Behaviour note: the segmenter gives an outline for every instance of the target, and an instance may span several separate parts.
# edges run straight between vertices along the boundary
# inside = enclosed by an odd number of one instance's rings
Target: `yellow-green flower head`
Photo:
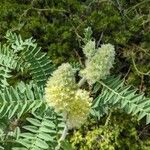
[[[89,92],[86,91],[81,89],[78,89],[75,94],[74,97],[73,101],[72,101],[69,106],[68,104],[67,113],[67,124],[69,128],[79,127],[86,121],[88,114],[89,116],[91,106],[92,98],[89,97]]]
[[[91,99],[89,95],[91,95],[87,91],[79,89],[78,88],[77,84],[75,82],[75,78],[74,74],[75,72],[73,68],[72,68],[70,64],[66,63],[67,64],[63,64],[55,71],[54,71],[52,75],[48,81],[45,90],[45,99],[49,106],[53,107],[54,108],[56,112],[61,112],[64,114],[64,118],[66,119],[67,126],[70,128],[79,127],[86,119],[90,111],[91,102],[92,98]]]
[[[52,75],[48,81],[45,90],[45,99],[47,102],[49,106],[54,107],[55,111],[59,111],[63,110],[68,106],[69,102],[73,100],[73,98],[75,91],[77,87],[76,83],[75,82],[75,78],[74,74],[75,72],[71,65],[68,63],[64,63],[55,71],[54,71]]]
[[[96,51],[95,46],[95,41],[90,40],[90,42],[89,40],[83,48],[83,52],[88,59],[91,59],[94,55]]]
[[[109,44],[104,44],[100,47],[102,48],[98,48],[97,51],[94,56],[90,61],[87,61],[86,66],[86,68],[80,71],[80,76],[86,78],[89,83],[89,84],[93,84],[97,81],[101,79],[107,78],[106,77],[108,74],[109,76],[110,70],[113,66],[115,57],[115,50],[113,45]]]

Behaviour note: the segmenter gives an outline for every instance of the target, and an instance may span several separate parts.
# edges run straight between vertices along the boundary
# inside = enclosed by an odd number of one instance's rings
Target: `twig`
[[[31,9],[39,11],[45,11],[58,12],[67,12],[67,11],[63,9],[49,8],[45,9],[47,8],[40,9],[40,8],[31,7],[33,8],[29,8]]]
[[[135,50],[142,51],[145,53],[145,54],[150,56],[150,54],[148,50],[138,46],[135,44],[133,44],[133,48],[134,47],[138,48]],[[129,46],[129,48],[130,48],[130,47]]]
[[[20,16],[19,18],[19,22],[21,22],[22,17],[27,15],[28,11],[30,10],[43,11],[57,12],[66,12],[68,11],[63,9],[49,8],[38,8],[34,7],[34,2],[37,0],[32,0],[29,8],[25,10],[24,11]]]
[[[146,129],[149,130],[146,128],[149,128],[150,126],[148,125],[144,127],[140,133],[139,131],[138,137],[140,137]]]
[[[146,75],[150,76],[150,70],[147,72],[141,72],[137,67],[135,63],[135,61],[133,57],[133,53],[131,57],[132,57],[132,62],[135,69],[138,75]]]
[[[125,82],[126,78],[130,72],[131,68],[130,66],[129,68],[123,79],[124,79]]]
[[[141,83],[139,87],[139,91],[142,92],[143,90],[144,77],[145,76],[141,75]]]
[[[105,126],[107,126],[110,120],[112,112],[110,111],[105,123]]]
[[[145,0],[143,1],[142,1],[135,5],[130,8],[127,9],[127,13],[129,13],[137,7],[145,3],[150,1],[150,0]]]
[[[97,48],[98,48],[103,37],[104,32],[102,32],[99,39],[97,43]]]
[[[58,144],[55,148],[55,150],[59,150],[61,146],[61,142],[64,141],[67,135],[68,129],[67,125],[65,125],[65,127],[61,136],[58,142]]]
[[[80,59],[82,59],[79,54],[75,49],[73,49],[75,53],[78,58],[80,65],[83,66],[82,60]]]

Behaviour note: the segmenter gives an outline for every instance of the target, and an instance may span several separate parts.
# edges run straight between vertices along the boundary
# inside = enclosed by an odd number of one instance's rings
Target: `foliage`
[[[92,113],[96,113],[99,119],[99,115],[103,114],[108,108],[108,111],[111,107],[115,107],[114,106],[123,110],[129,114],[136,115],[138,116],[138,120],[140,120],[144,117],[146,117],[146,121],[148,125],[150,122],[149,110],[150,100],[149,98],[145,98],[143,94],[141,93],[135,93],[138,92],[130,87],[132,86],[124,86],[122,81],[118,78],[111,77],[113,78],[107,78],[107,79],[103,81],[99,81],[99,82],[103,87],[102,91],[100,95],[96,97],[94,104],[93,102],[93,107],[95,111],[95,112]],[[107,109],[105,110],[101,110],[100,107],[104,107],[104,106],[104,104]],[[102,112],[100,111],[104,111]]]
[[[8,31],[5,37],[6,39],[6,44],[1,44],[0,55],[2,56],[0,62],[1,77],[0,88],[0,129],[0,148],[7,150],[11,149],[16,150],[40,150],[56,149],[54,150],[63,149],[72,149],[72,147],[67,140],[64,140],[67,134],[69,128],[68,127],[63,113],[59,112],[56,113],[54,109],[45,101],[44,94],[45,84],[50,76],[50,81],[54,78],[53,84],[49,84],[47,89],[57,86],[52,91],[54,92],[54,96],[59,96],[63,93],[57,91],[60,83],[62,83],[63,90],[67,89],[68,84],[64,81],[69,80],[69,86],[71,81],[68,76],[72,76],[72,71],[69,75],[70,70],[59,76],[59,69],[64,70],[64,65],[60,66],[52,75],[53,68],[54,68],[48,56],[43,53],[32,38],[23,40],[21,36]],[[149,98],[145,98],[142,94],[135,90],[131,90],[131,86],[125,86],[120,77],[108,77],[104,79],[97,80],[96,84],[85,86],[88,85],[84,77],[77,81],[75,79],[74,72],[73,75],[73,82],[75,82],[78,90],[75,96],[71,101],[75,103],[67,113],[75,116],[75,118],[67,118],[73,122],[76,121],[82,121],[78,116],[82,113],[81,118],[85,116],[87,111],[82,105],[85,105],[81,103],[79,111],[77,111],[80,102],[83,98],[83,102],[89,99],[89,93],[91,94],[90,97],[94,97],[94,99],[89,118],[97,120],[97,124],[98,126],[99,120],[102,116],[107,115],[109,121],[110,114],[113,109],[120,109],[131,115],[136,115],[139,120],[146,118],[146,124],[150,123],[150,102]],[[111,144],[115,137],[119,138],[122,131],[126,125],[126,122],[121,125],[120,121],[115,131],[109,133],[105,144],[107,147],[106,143]],[[112,129],[111,125],[107,128],[102,126],[102,128],[97,128],[87,134],[89,145],[95,146],[89,141],[93,136],[101,134],[105,135]],[[131,123],[131,129],[128,129],[130,135],[129,139],[133,136],[136,141],[138,138],[135,129]],[[87,34],[85,35],[89,35],[90,30],[86,30]],[[82,88],[86,87],[87,92]],[[80,67],[84,70],[84,65]],[[122,142],[118,138],[118,143]],[[71,93],[67,92],[65,96]],[[105,126],[110,124],[106,122]],[[77,68],[78,72],[81,68]],[[116,126],[117,122],[113,124]],[[139,145],[135,145],[136,148]],[[108,53],[107,55],[112,55]],[[91,40],[91,38],[87,40]],[[17,80],[13,80],[17,78]],[[89,112],[89,105],[88,110]]]
[[[150,90],[149,83],[149,72],[150,68],[149,63],[149,41],[150,37],[149,30],[149,0],[128,0],[130,1],[122,0],[104,0],[100,1],[96,0],[30,0],[0,0],[0,7],[1,12],[0,17],[0,40],[3,41],[3,37],[6,31],[10,29],[19,33],[25,38],[33,36],[41,47],[47,52],[53,62],[57,65],[67,61],[77,62],[78,58],[82,64],[83,57],[81,50],[82,40],[82,36],[86,27],[91,26],[93,31],[93,35],[96,40],[97,46],[103,43],[110,43],[115,45],[117,53],[117,62],[115,72],[115,74],[122,74],[125,78],[128,84],[132,84],[139,88],[141,91],[145,91],[148,96]]]
[[[131,121],[120,122],[121,118],[116,113],[109,122],[107,128],[102,125],[95,130],[89,131],[89,136],[94,134],[101,133],[105,134],[113,127],[118,133],[114,135],[115,131],[109,132],[110,133],[107,141],[113,138],[112,134],[116,137],[115,142],[121,142],[122,136],[117,138],[117,135],[120,135],[121,127],[126,131],[123,133],[129,133],[125,139],[127,147],[129,142],[130,148],[135,146],[136,150],[138,145],[142,150],[149,150],[149,140],[147,135],[150,131],[149,126],[145,126],[145,116],[149,123],[149,100],[139,93],[144,92],[149,96],[150,87],[149,72],[150,68],[149,61],[150,61],[149,48],[149,0],[103,0],[101,1],[95,0],[23,0],[0,0],[0,7],[1,12],[0,17],[0,40],[3,44],[0,45],[0,114],[0,149],[9,149],[16,147],[19,149],[54,149],[60,134],[64,125],[61,117],[48,107],[43,100],[43,88],[53,69],[53,67],[49,59],[42,51],[47,52],[53,62],[57,65],[67,61],[76,62],[78,58],[82,67],[83,65],[83,54],[81,50],[81,46],[84,41],[82,37],[85,27],[91,26],[93,33],[91,33],[95,39],[96,49],[102,43],[114,43],[117,54],[115,68],[113,71],[116,75],[121,74],[124,79],[124,83],[118,78],[112,78],[106,79],[115,84],[111,84],[105,80],[96,84],[90,94],[95,98],[91,113],[91,117],[97,120],[96,125],[99,124],[99,119],[106,114],[109,114],[110,110],[115,108],[124,110],[132,115],[137,113],[139,119],[143,118],[144,123],[137,130],[144,130],[142,142],[139,140],[134,126]],[[32,36],[36,39],[42,50],[38,47],[33,39],[22,40],[21,36],[8,32],[4,39],[5,32],[9,29],[21,33],[22,37],[27,38]],[[131,91],[132,87],[127,87],[123,84],[132,84],[137,87],[140,91]],[[69,146],[68,142],[64,141],[61,146],[65,149],[71,150],[71,146]],[[126,95],[126,92],[131,92],[131,96],[136,99],[132,100],[130,96]],[[135,134],[132,137],[132,132],[127,132],[132,128]],[[112,120],[118,116],[116,122]],[[114,143],[109,141],[111,147]],[[91,128],[88,126],[86,132]],[[5,38],[7,39],[7,43],[5,44]],[[121,117],[126,118],[126,114]],[[88,89],[87,84],[84,88]],[[141,148],[141,142],[144,146]],[[88,40],[91,39],[86,35]],[[132,144],[133,140],[136,144]],[[141,103],[138,102],[140,98]]]
[[[150,79],[149,72],[150,68],[149,63],[150,59],[149,54],[149,41],[150,37],[149,30],[149,0],[128,0],[130,1],[122,0],[69,0],[20,0],[0,0],[0,7],[1,12],[0,17],[0,41],[4,41],[3,37],[8,29],[10,29],[19,33],[24,37],[34,37],[42,48],[42,50],[47,52],[54,64],[58,65],[65,61],[77,62],[78,58],[80,61],[80,65],[82,65],[83,55],[82,50],[81,52],[82,38],[85,27],[91,26],[93,32],[93,36],[96,40],[96,47],[103,43],[109,43],[114,44],[117,52],[116,63],[114,74],[121,74],[125,78],[127,83],[136,86],[140,91],[144,91],[148,96],[150,89],[149,83]],[[10,76],[8,69],[1,68],[0,72],[5,72],[5,76]],[[22,78],[22,75],[18,74],[16,78],[10,81],[13,82],[19,79],[18,78]],[[1,79],[5,86],[7,84],[5,80]],[[25,76],[29,76],[27,72]]]
[[[43,99],[44,89],[45,82],[50,75],[52,70],[52,65],[50,61],[44,53],[40,52],[40,49],[32,38],[24,40],[19,36],[11,32],[7,32],[6,36],[7,43],[1,46],[0,52],[2,59],[0,68],[5,70],[1,72],[2,79],[1,77],[0,102],[0,114],[1,118],[0,133],[1,149],[36,149],[46,149],[53,148],[57,143],[57,137],[61,132],[63,128],[63,124],[62,117],[53,112],[53,110],[47,106]],[[25,77],[27,73],[26,81],[24,78],[19,80],[15,83],[13,82],[15,74]]]
[[[140,0],[138,1],[134,0],[130,1],[120,0],[122,1],[114,0],[95,1],[87,0],[82,1],[76,0],[54,0],[29,0],[25,1],[21,0],[1,0],[0,5],[1,9],[0,22],[1,27],[0,31],[3,36],[7,29],[20,30],[21,34],[25,37],[33,36],[44,49],[48,52],[51,57],[51,59],[55,60],[55,63],[59,63],[63,62],[67,59],[74,58],[76,54],[75,51],[79,52],[80,37],[83,33],[85,27],[90,26],[92,27],[94,34],[93,34],[97,41],[104,43],[109,42],[113,44],[124,46],[127,45],[142,43],[138,46],[147,42],[149,36],[147,32],[149,20],[148,17],[149,10],[148,6],[149,0]]]
[[[72,136],[70,136],[70,140],[74,148],[81,150],[99,150],[97,149],[106,150],[112,150],[121,149],[125,150],[129,149],[134,150],[145,150],[149,148],[150,148],[150,145],[147,145],[143,143],[144,142],[139,139],[138,133],[136,127],[137,127],[137,123],[134,119],[127,115],[123,113],[117,111],[113,111],[115,112],[112,112],[110,117],[105,119],[106,118],[102,118],[102,119],[99,123],[99,124],[93,120],[89,120],[86,124],[87,125],[76,131],[75,130]]]

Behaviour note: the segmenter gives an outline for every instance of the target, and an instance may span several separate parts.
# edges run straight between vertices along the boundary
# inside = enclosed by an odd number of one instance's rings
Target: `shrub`
[[[99,120],[102,116],[110,114],[111,111],[115,109],[119,109],[129,114],[136,116],[138,120],[145,119],[148,125],[150,122],[150,100],[143,95],[143,93],[139,93],[130,86],[125,86],[123,81],[118,77],[110,76],[108,71],[112,66],[108,66],[109,68],[103,67],[108,70],[105,73],[105,78],[98,77],[101,73],[102,70],[97,70],[100,74],[96,73],[96,82],[88,84],[87,76],[80,77],[78,82],[76,81],[76,77],[80,70],[88,67],[87,65],[76,68],[71,66],[69,63],[63,64],[52,73],[54,68],[48,57],[40,51],[40,49],[32,38],[23,40],[21,36],[8,31],[5,37],[7,40],[5,44],[1,44],[0,51],[0,57],[1,55],[0,64],[1,75],[0,84],[0,116],[1,114],[0,123],[1,121],[0,130],[0,149],[7,149],[19,150],[24,149],[53,149],[57,150],[61,149],[73,149],[71,145],[65,139],[70,129],[78,128],[85,123],[88,118]],[[99,48],[98,48],[94,56],[100,53],[96,53],[104,47],[103,55],[106,51],[104,66],[108,64],[109,60],[108,57],[113,59],[115,51],[112,46],[106,44]],[[122,125],[120,123],[115,131],[108,134],[107,142],[102,144],[110,144],[112,139],[119,136],[126,123]],[[103,127],[98,129],[88,132],[87,137],[99,134],[106,134],[112,126],[108,128]],[[138,141],[134,126],[133,128],[131,124],[131,133],[130,128],[127,130],[131,134],[129,138],[133,136]],[[13,81],[16,74],[26,78],[21,78],[15,82]],[[86,45],[90,39],[91,41],[91,36],[85,36],[84,40]],[[86,61],[90,62],[96,59],[88,57]],[[85,35],[90,35],[89,30],[86,30]],[[100,59],[97,63],[100,67],[104,64],[99,64]],[[88,140],[89,144],[86,145],[89,146],[93,143]],[[111,53],[107,53],[108,48]],[[96,72],[86,72],[92,74]],[[116,142],[121,142],[120,140],[116,140]],[[45,87],[46,81],[48,86]],[[88,51],[84,51],[85,55]],[[60,101],[61,105],[57,102]],[[116,134],[113,136],[110,134]],[[115,61],[110,61],[112,63]]]

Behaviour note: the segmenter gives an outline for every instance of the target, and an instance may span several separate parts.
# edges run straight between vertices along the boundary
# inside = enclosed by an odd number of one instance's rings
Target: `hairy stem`
[[[85,80],[87,79],[83,78],[79,81],[78,86],[79,87],[80,87],[87,81]]]
[[[62,134],[58,142],[58,144],[55,148],[55,150],[59,150],[61,146],[61,141],[64,141],[67,135],[68,129],[67,124],[66,124]],[[87,81],[85,80],[87,79],[83,78],[79,81],[78,86],[79,87],[80,87]]]
[[[68,130],[68,128],[66,124],[65,127],[61,136],[58,142],[58,144],[55,149],[55,150],[59,150],[61,146],[61,141],[65,140]]]

